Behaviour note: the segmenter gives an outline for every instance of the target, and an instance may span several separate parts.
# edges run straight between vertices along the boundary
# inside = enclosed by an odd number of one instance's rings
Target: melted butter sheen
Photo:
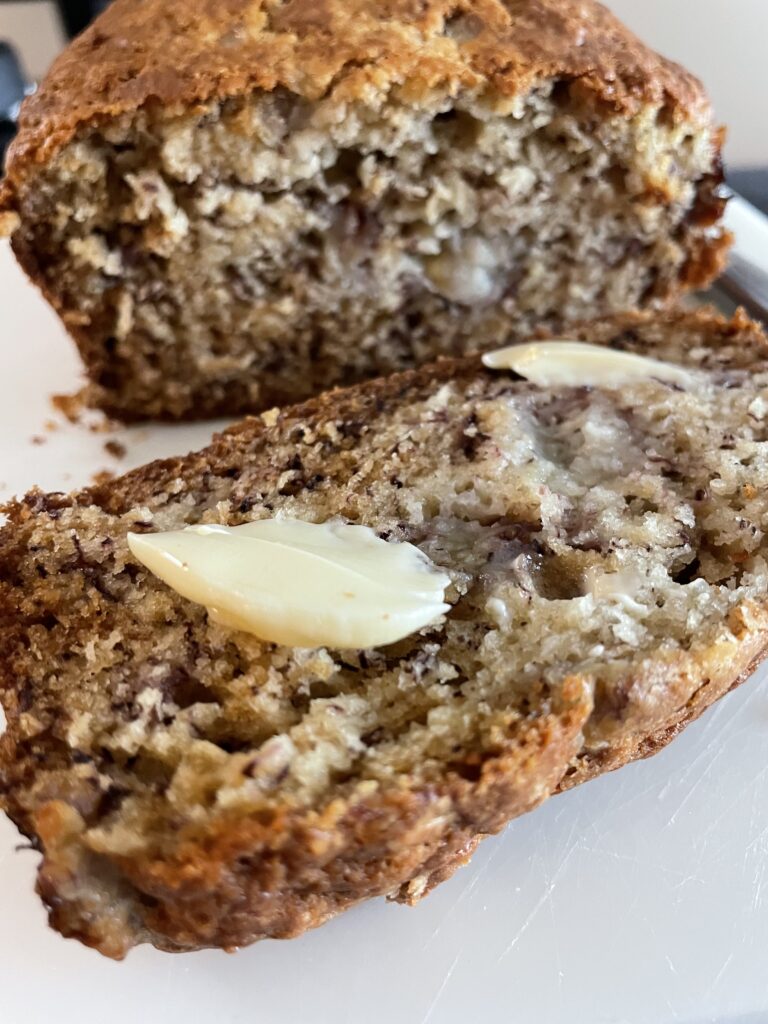
[[[568,386],[575,387],[597,387],[616,388],[642,379],[659,380],[686,389],[694,387],[697,381],[695,375],[682,367],[632,353],[618,351],[605,347],[571,340],[552,340],[512,346],[482,355],[482,361],[487,368],[498,370],[511,370],[540,387]]]
[[[233,527],[206,525],[157,534],[127,534],[130,551],[146,568],[187,599],[206,607],[212,619],[223,625],[252,634],[265,641],[299,647],[367,648],[396,642],[429,624],[450,609],[444,602],[444,592],[450,581],[413,544],[384,542],[368,527],[331,523],[319,525],[286,519],[273,519]]]

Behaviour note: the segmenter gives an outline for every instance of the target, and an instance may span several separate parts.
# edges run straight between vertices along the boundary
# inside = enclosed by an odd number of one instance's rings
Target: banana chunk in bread
[[[44,84],[24,105],[0,204],[13,224],[13,248],[72,332],[88,370],[91,401],[124,418],[230,415],[303,399],[325,388],[504,343],[511,328],[585,318],[661,304],[713,278],[723,262],[720,136],[701,85],[684,70],[652,52],[594,0],[203,0],[191,6],[166,0],[118,0],[58,59]]]
[[[615,388],[541,387],[470,357],[395,376],[242,422],[200,453],[149,465],[107,485],[69,495],[34,492],[9,507],[0,538],[0,693],[9,724],[0,744],[0,804],[42,853],[38,885],[54,927],[117,958],[141,941],[169,950],[238,946],[261,938],[294,936],[364,898],[387,894],[411,902],[452,872],[482,838],[555,792],[654,751],[748,673],[768,644],[768,346],[760,329],[741,315],[729,322],[701,312],[659,318],[639,314],[580,328],[578,338],[689,367],[695,388],[648,378]],[[381,538],[411,542],[450,578],[445,617],[390,646],[365,651],[279,647],[218,624],[146,570],[130,553],[125,535],[210,523],[235,525],[279,514],[315,524],[332,520],[372,527]]]

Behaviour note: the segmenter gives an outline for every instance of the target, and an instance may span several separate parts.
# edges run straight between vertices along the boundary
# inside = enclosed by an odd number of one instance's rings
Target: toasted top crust
[[[118,0],[57,59],[39,91],[25,102],[0,204],[11,209],[13,192],[37,164],[45,163],[83,128],[151,106],[179,109],[231,97],[251,90],[284,88],[312,100],[333,91],[341,101],[395,84],[416,100],[433,88],[468,89],[512,98],[546,78],[580,79],[585,100],[605,104],[611,110],[630,114],[646,103],[661,105],[668,116],[708,120],[709,108],[703,87],[691,74],[647,48],[605,8],[592,0],[305,0],[199,0],[178,5],[163,0]]]

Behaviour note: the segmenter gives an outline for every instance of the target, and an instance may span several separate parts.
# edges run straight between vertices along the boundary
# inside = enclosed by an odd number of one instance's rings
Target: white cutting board
[[[142,947],[118,965],[50,931],[33,887],[38,854],[13,850],[20,837],[6,820],[0,821],[0,1024],[363,1024],[765,1024],[768,1020],[768,686],[763,672],[712,710],[661,755],[553,800],[484,844],[471,864],[414,909],[374,901],[295,941],[262,943],[231,956],[217,951],[173,956]],[[141,428],[109,435],[62,423],[49,404],[50,394],[76,390],[79,365],[59,324],[15,266],[5,244],[0,244],[0,498],[37,484],[47,489],[72,489],[100,469],[118,469],[203,445],[212,427]],[[126,443],[128,454],[119,464],[102,447],[111,436]],[[55,420],[60,428],[49,433],[45,420]]]

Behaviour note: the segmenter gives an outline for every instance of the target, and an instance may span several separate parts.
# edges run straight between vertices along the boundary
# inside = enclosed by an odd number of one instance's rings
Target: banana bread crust
[[[362,96],[369,81],[407,81],[416,95],[449,82],[453,88],[484,86],[505,97],[524,92],[538,80],[553,76],[578,80],[586,102],[632,115],[642,104],[664,102],[665,113],[674,119],[684,116],[706,124],[711,114],[704,87],[691,73],[645,46],[604,6],[591,0],[482,0],[462,3],[448,0],[199,0],[196,4],[172,5],[165,0],[118,0],[55,61],[42,87],[23,104],[19,133],[10,150],[3,204],[12,209],[13,196],[34,164],[46,162],[82,128],[151,104],[183,108],[257,89],[273,92],[279,85],[312,101],[334,89],[342,100]],[[448,36],[446,25],[465,17],[468,40],[460,48]]]

